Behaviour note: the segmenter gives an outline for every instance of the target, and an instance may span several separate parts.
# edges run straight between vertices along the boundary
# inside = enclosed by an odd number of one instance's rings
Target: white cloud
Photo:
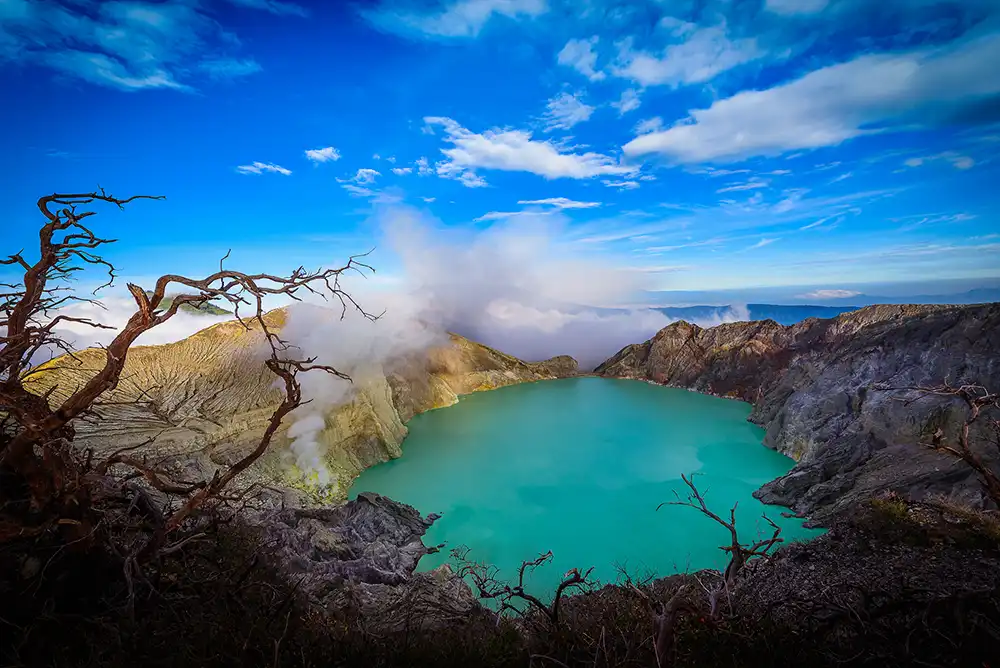
[[[721,193],[743,191],[758,189],[768,187],[769,182],[757,179],[753,179],[742,183],[734,183],[716,190],[716,193]]]
[[[251,164],[238,166],[236,169],[239,173],[246,174],[262,174],[266,172],[279,173],[286,176],[291,174],[291,171],[279,165],[256,161]]]
[[[697,28],[684,34],[685,41],[667,46],[659,55],[633,49],[631,39],[623,40],[619,45],[618,59],[612,69],[615,75],[632,80],[644,86],[667,85],[675,87],[687,84],[706,82],[723,72],[760,57],[764,54],[753,39],[730,40],[723,25]]]
[[[606,75],[602,72],[596,69],[597,54],[595,48],[599,40],[598,35],[587,39],[570,39],[557,56],[557,62],[562,65],[572,67],[592,81],[598,81],[604,79]]]
[[[898,222],[909,221],[897,230],[903,232],[911,231],[923,227],[943,224],[952,225],[969,221],[974,220],[977,216],[963,212],[955,214],[920,214],[890,219],[894,222]]]
[[[432,203],[437,200],[436,199],[435,197],[424,197],[420,198],[425,202],[428,203]]]
[[[910,158],[903,162],[908,167],[919,167],[928,163],[940,160],[948,162],[955,168],[961,170],[968,170],[975,166],[975,160],[968,156],[957,153],[953,151],[947,151],[934,155]]]
[[[663,125],[662,118],[657,116],[639,122],[635,127],[635,132],[639,135],[657,131],[661,129]]]
[[[129,91],[160,88],[188,91],[193,90],[192,79],[199,76],[217,80],[247,76],[260,70],[260,65],[250,57],[237,57],[239,38],[225,30],[198,2],[140,2],[62,3],[51,0],[8,0],[0,5],[0,62],[10,60],[29,63],[94,84]]]
[[[569,129],[577,124],[588,120],[594,111],[594,107],[588,105],[581,101],[578,96],[564,92],[549,100],[547,104],[547,111],[542,117],[546,124],[545,129],[549,131],[560,129]]]
[[[261,71],[262,69],[259,63],[250,58],[243,59],[225,58],[218,58],[201,61],[198,65],[199,69],[207,74],[214,79],[233,79],[250,75]]]
[[[641,104],[638,92],[632,88],[624,90],[618,102],[613,103],[612,106],[618,110],[620,116],[625,114],[638,108]]]
[[[372,187],[376,180],[381,175],[378,171],[368,168],[362,168],[357,170],[354,176],[346,179],[337,179],[343,189],[353,196],[369,198],[374,203],[390,203],[399,202],[402,198],[397,195],[374,189]]]
[[[291,15],[303,17],[308,16],[308,11],[303,7],[293,3],[276,0],[226,0],[231,4],[269,12],[278,15]]]
[[[399,175],[405,175],[409,174],[413,172],[413,167],[396,167],[391,170],[394,174]]]
[[[472,169],[459,165],[454,162],[446,160],[443,160],[436,163],[435,167],[437,175],[443,178],[457,181],[470,188],[487,187],[487,182]]]
[[[860,295],[861,293],[857,291],[842,289],[820,289],[796,296],[800,299],[818,299],[822,300],[835,299],[841,299],[848,298]]]
[[[773,243],[780,240],[780,238],[761,238],[757,243],[752,245],[744,250],[751,250],[764,247]]]
[[[549,141],[533,140],[530,132],[518,130],[489,130],[482,133],[473,133],[449,118],[427,117],[425,121],[430,127],[439,126],[445,130],[444,140],[452,146],[441,150],[447,160],[437,164],[437,174],[449,178],[477,180],[476,169],[490,169],[528,172],[550,179],[563,178],[584,179],[602,175],[631,174],[637,172],[637,167],[624,165],[610,156],[592,152],[580,153],[566,152]]]
[[[337,149],[331,146],[323,148],[306,150],[305,155],[309,160],[318,163],[336,161],[340,159],[341,155]]]
[[[359,184],[372,184],[377,177],[381,175],[378,171],[368,168],[362,168],[357,170],[356,174],[353,178],[354,181]]]
[[[696,173],[702,173],[714,178],[724,176],[728,176],[740,174],[748,174],[752,170],[746,169],[722,169],[711,167],[705,167],[694,172]]]
[[[406,35],[413,34],[441,38],[475,38],[487,23],[495,16],[505,17],[509,19],[531,19],[543,14],[549,9],[546,0],[455,0],[445,4],[440,10],[431,12],[401,11],[384,3],[375,9],[361,12],[366,18],[379,28]]]
[[[534,217],[549,215],[559,210],[557,209],[550,209],[548,210],[514,211],[510,212],[500,211],[492,211],[473,219],[476,222],[511,219],[512,218],[521,217],[536,218]]]
[[[822,11],[828,5],[828,0],[766,0],[765,6],[768,10],[776,13],[789,15],[798,14],[814,14]]]
[[[415,167],[419,176],[428,176],[434,174],[434,171],[426,157],[421,157],[416,160],[414,164]]]
[[[1000,92],[1000,69],[991,64],[1000,61],[1000,33],[945,48],[920,50],[901,54],[865,55],[848,62],[819,69],[788,83],[760,91],[745,91],[713,103],[709,108],[696,110],[669,129],[636,137],[622,148],[627,156],[660,154],[681,162],[736,161],[759,155],[774,155],[797,149],[810,149],[835,145],[864,134],[892,130],[892,123],[919,122],[928,125],[952,117],[966,105],[976,104]]]
[[[601,206],[601,202],[587,202],[571,200],[564,197],[558,197],[556,198],[550,198],[535,200],[520,200],[517,204],[526,205],[549,205],[561,209],[571,209],[592,208]]]
[[[630,190],[639,188],[640,184],[636,181],[632,180],[623,180],[619,181],[607,180],[602,180],[602,184],[608,187],[612,187],[621,190]]]
[[[838,183],[852,177],[854,172],[846,172],[840,175],[839,175],[831,180],[830,184]]]
[[[838,224],[844,220],[844,216],[840,214],[836,214],[832,215],[826,216],[798,228],[799,231],[803,231],[820,227],[831,221],[834,221],[832,225],[828,228],[823,229],[829,229]]]

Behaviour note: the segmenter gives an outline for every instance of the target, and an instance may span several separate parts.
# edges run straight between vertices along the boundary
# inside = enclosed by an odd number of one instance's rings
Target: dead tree
[[[495,566],[473,561],[467,558],[469,550],[466,546],[452,549],[451,555],[457,564],[457,574],[461,577],[471,579],[479,598],[496,601],[499,606],[499,613],[510,611],[516,614],[523,614],[523,610],[512,603],[515,599],[525,602],[535,611],[542,614],[553,627],[558,627],[560,623],[560,608],[563,597],[569,589],[580,590],[590,589],[594,583],[589,579],[594,567],[582,572],[576,568],[572,568],[565,574],[557,587],[551,604],[546,604],[539,598],[525,591],[524,576],[552,560],[553,555],[551,551],[540,555],[536,559],[523,561],[518,570],[517,584],[513,585],[499,578],[499,569]]]
[[[619,567],[620,584],[639,597],[647,607],[652,621],[652,638],[657,668],[665,668],[672,665],[676,640],[676,626],[683,613],[697,613],[698,611],[685,596],[690,587],[685,584],[680,585],[666,602],[659,600],[646,591],[653,577],[646,577],[636,583],[624,567]]]
[[[968,411],[959,433],[957,443],[949,442],[942,428],[938,428],[932,436],[931,442],[920,444],[944,454],[948,454],[960,460],[977,472],[987,493],[996,505],[1000,508],[1000,477],[971,446],[970,429],[983,416],[983,412],[993,409],[1000,410],[1000,394],[991,392],[983,385],[969,384],[953,386],[946,381],[939,386],[915,386],[893,387],[882,385],[875,386],[875,390],[890,392],[908,392],[916,394],[910,398],[896,398],[907,404],[930,397],[941,397],[962,400]],[[989,424],[992,434],[992,439],[988,441],[1000,456],[1000,418],[991,418]]]
[[[682,474],[681,478],[691,492],[684,500],[675,491],[678,501],[665,502],[657,506],[657,510],[666,505],[674,505],[692,507],[730,531],[730,545],[719,547],[723,551],[729,553],[730,560],[723,573],[721,585],[709,591],[710,615],[713,619],[719,616],[718,602],[720,597],[731,590],[739,574],[750,559],[759,556],[765,556],[777,544],[784,541],[780,537],[781,529],[765,513],[762,517],[775,531],[770,538],[760,540],[748,545],[741,542],[738,537],[735,514],[738,504],[734,504],[730,510],[728,522],[707,507],[703,495],[699,491],[693,481],[693,474],[690,478]]]
[[[58,404],[52,404],[52,390],[40,396],[26,389],[25,380],[40,369],[31,362],[38,352],[49,349],[73,355],[72,347],[58,334],[59,325],[71,322],[96,328],[113,329],[105,324],[60,312],[61,308],[78,302],[100,303],[77,295],[67,283],[89,265],[105,267],[109,278],[98,290],[112,285],[116,269],[99,255],[100,248],[115,241],[99,237],[83,223],[95,212],[76,210],[80,206],[102,201],[122,208],[134,200],[163,198],[139,195],[120,200],[102,191],[44,196],[36,203],[45,220],[39,232],[39,257],[33,264],[19,251],[0,262],[24,272],[20,282],[4,283],[0,299],[0,484],[0,540],[23,539],[58,528],[67,542],[80,543],[93,537],[97,521],[91,511],[93,490],[108,483],[109,471],[127,469],[126,480],[142,477],[148,485],[176,499],[166,516],[150,517],[156,529],[143,551],[149,555],[165,545],[166,537],[202,508],[220,498],[227,485],[265,453],[285,416],[304,402],[297,373],[316,370],[350,380],[344,373],[304,356],[269,327],[264,317],[263,298],[278,295],[299,301],[298,292],[305,291],[340,301],[343,316],[349,306],[373,320],[340,286],[340,276],[350,270],[372,269],[353,256],[343,267],[310,272],[300,267],[287,276],[248,274],[224,268],[222,259],[217,272],[199,279],[172,274],[161,276],[150,293],[131,283],[127,286],[137,309],[104,350],[104,363],[89,379]],[[118,385],[130,348],[139,336],[172,318],[182,306],[200,307],[215,299],[231,305],[239,322],[246,328],[259,328],[270,351],[265,365],[283,384],[284,398],[271,417],[255,448],[235,463],[216,471],[209,481],[179,482],[148,465],[132,451],[119,451],[103,462],[89,462],[73,447],[74,421],[94,415],[101,398]],[[152,516],[159,513],[153,504],[136,503]],[[181,293],[167,297],[169,290]]]

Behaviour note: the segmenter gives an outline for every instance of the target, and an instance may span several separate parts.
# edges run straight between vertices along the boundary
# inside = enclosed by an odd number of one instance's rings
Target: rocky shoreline
[[[877,391],[880,384],[897,388],[968,383],[1000,388],[1000,304],[963,306],[871,306],[827,320],[810,319],[788,327],[769,321],[733,323],[704,329],[682,321],[670,325],[646,342],[626,347],[594,371],[605,377],[630,378],[747,401],[754,406],[750,420],[766,429],[764,444],[792,457],[798,464],[786,475],[765,485],[754,495],[766,503],[784,505],[820,524],[879,492],[892,490],[919,500],[939,494],[949,495],[981,508],[989,504],[971,469],[918,443],[939,428],[948,437],[954,437],[964,416],[957,402],[939,398],[910,401],[915,393]],[[985,435],[977,425],[973,438]]]

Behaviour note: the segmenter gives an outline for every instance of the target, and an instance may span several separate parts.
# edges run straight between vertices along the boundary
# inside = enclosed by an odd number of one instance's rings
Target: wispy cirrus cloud
[[[550,198],[534,200],[519,200],[517,204],[526,205],[544,205],[552,206],[559,209],[582,209],[593,208],[601,206],[600,202],[579,201],[573,200],[563,197],[558,197],[554,198]]]
[[[30,63],[55,71],[62,76],[127,91],[159,88],[193,91],[200,75],[203,81],[241,78],[260,72],[261,65],[251,57],[233,55],[239,48],[239,38],[224,28],[197,2],[156,2],[128,1],[95,3],[89,8],[80,3],[61,3],[54,0],[6,0],[0,13],[0,60]],[[263,10],[262,4],[283,4],[252,2],[243,3]]]
[[[621,190],[631,190],[638,189],[640,186],[639,182],[634,180],[617,180],[619,181],[605,179],[601,181],[604,186]]]
[[[229,4],[268,12],[277,15],[286,15],[304,17],[309,15],[308,10],[304,7],[294,3],[275,0],[226,0]]]
[[[347,178],[337,178],[336,180],[347,193],[353,197],[367,198],[374,203],[393,203],[401,201],[402,197],[397,193],[374,189],[375,181],[382,175],[377,170],[369,168],[359,168],[354,175]]]
[[[279,165],[256,161],[247,165],[241,165],[236,168],[236,171],[242,174],[249,174],[260,175],[266,173],[277,173],[287,176],[292,174],[292,171]]]
[[[586,39],[570,39],[557,56],[557,62],[561,65],[571,67],[592,81],[599,81],[606,78],[605,73],[597,69],[597,56],[596,47],[599,42],[599,36],[593,36]]]
[[[665,85],[675,87],[709,81],[723,72],[762,57],[765,53],[752,38],[731,39],[724,25],[702,26],[676,21],[668,27],[674,36],[674,41],[663,49],[653,52],[636,49],[631,37],[619,42],[617,59],[611,69],[615,76],[632,80],[643,86]]]
[[[245,77],[262,71],[261,65],[251,58],[238,59],[232,58],[219,58],[201,61],[198,65],[199,69],[207,74],[212,78],[218,80],[231,80]]]
[[[658,116],[645,119],[636,124],[634,131],[639,135],[655,132],[661,130],[663,126],[663,121],[661,117]]]
[[[769,182],[758,178],[754,178],[742,183],[734,183],[718,189],[717,188],[716,193],[721,193],[745,191],[766,188],[769,186]]]
[[[547,101],[546,111],[542,118],[545,123],[545,131],[551,131],[561,129],[569,129],[576,125],[589,119],[595,110],[593,106],[588,105],[580,99],[581,95],[563,92]]]
[[[758,242],[748,247],[743,250],[752,250],[761,248],[767,246],[781,240],[778,238],[761,238]]]
[[[641,104],[639,93],[634,89],[631,88],[624,91],[617,102],[611,104],[618,112],[620,116],[639,108]]]
[[[828,0],[766,0],[765,4],[765,8],[770,11],[775,13],[787,15],[794,15],[815,14],[824,10],[828,4]]]
[[[548,3],[544,0],[450,0],[434,8],[426,10],[408,9],[393,0],[385,0],[372,8],[362,9],[360,14],[379,29],[409,37],[448,39],[476,38],[489,22],[496,19],[521,20],[539,17],[548,11]]]
[[[914,157],[905,160],[904,165],[911,168],[920,167],[938,161],[943,161],[960,170],[968,170],[975,166],[975,161],[972,157],[953,151],[946,151],[938,154]]]

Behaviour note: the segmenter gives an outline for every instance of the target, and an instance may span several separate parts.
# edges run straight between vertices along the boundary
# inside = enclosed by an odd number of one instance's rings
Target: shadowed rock
[[[897,386],[974,383],[1000,388],[1000,304],[966,306],[882,305],[868,307],[830,319],[811,319],[786,327],[771,321],[733,323],[705,329],[683,322],[672,323],[643,344],[630,345],[595,369],[599,375],[637,379],[745,400],[755,405],[750,420],[766,428],[765,444],[798,460],[790,474],[769,483],[754,494],[764,502],[783,504],[818,520],[853,506],[858,500],[885,489],[899,490],[917,499],[944,492],[982,506],[988,503],[973,472],[963,464],[918,444],[938,427],[953,437],[964,416],[955,401],[927,399],[909,403],[898,401],[898,394],[873,390],[874,384]]]

